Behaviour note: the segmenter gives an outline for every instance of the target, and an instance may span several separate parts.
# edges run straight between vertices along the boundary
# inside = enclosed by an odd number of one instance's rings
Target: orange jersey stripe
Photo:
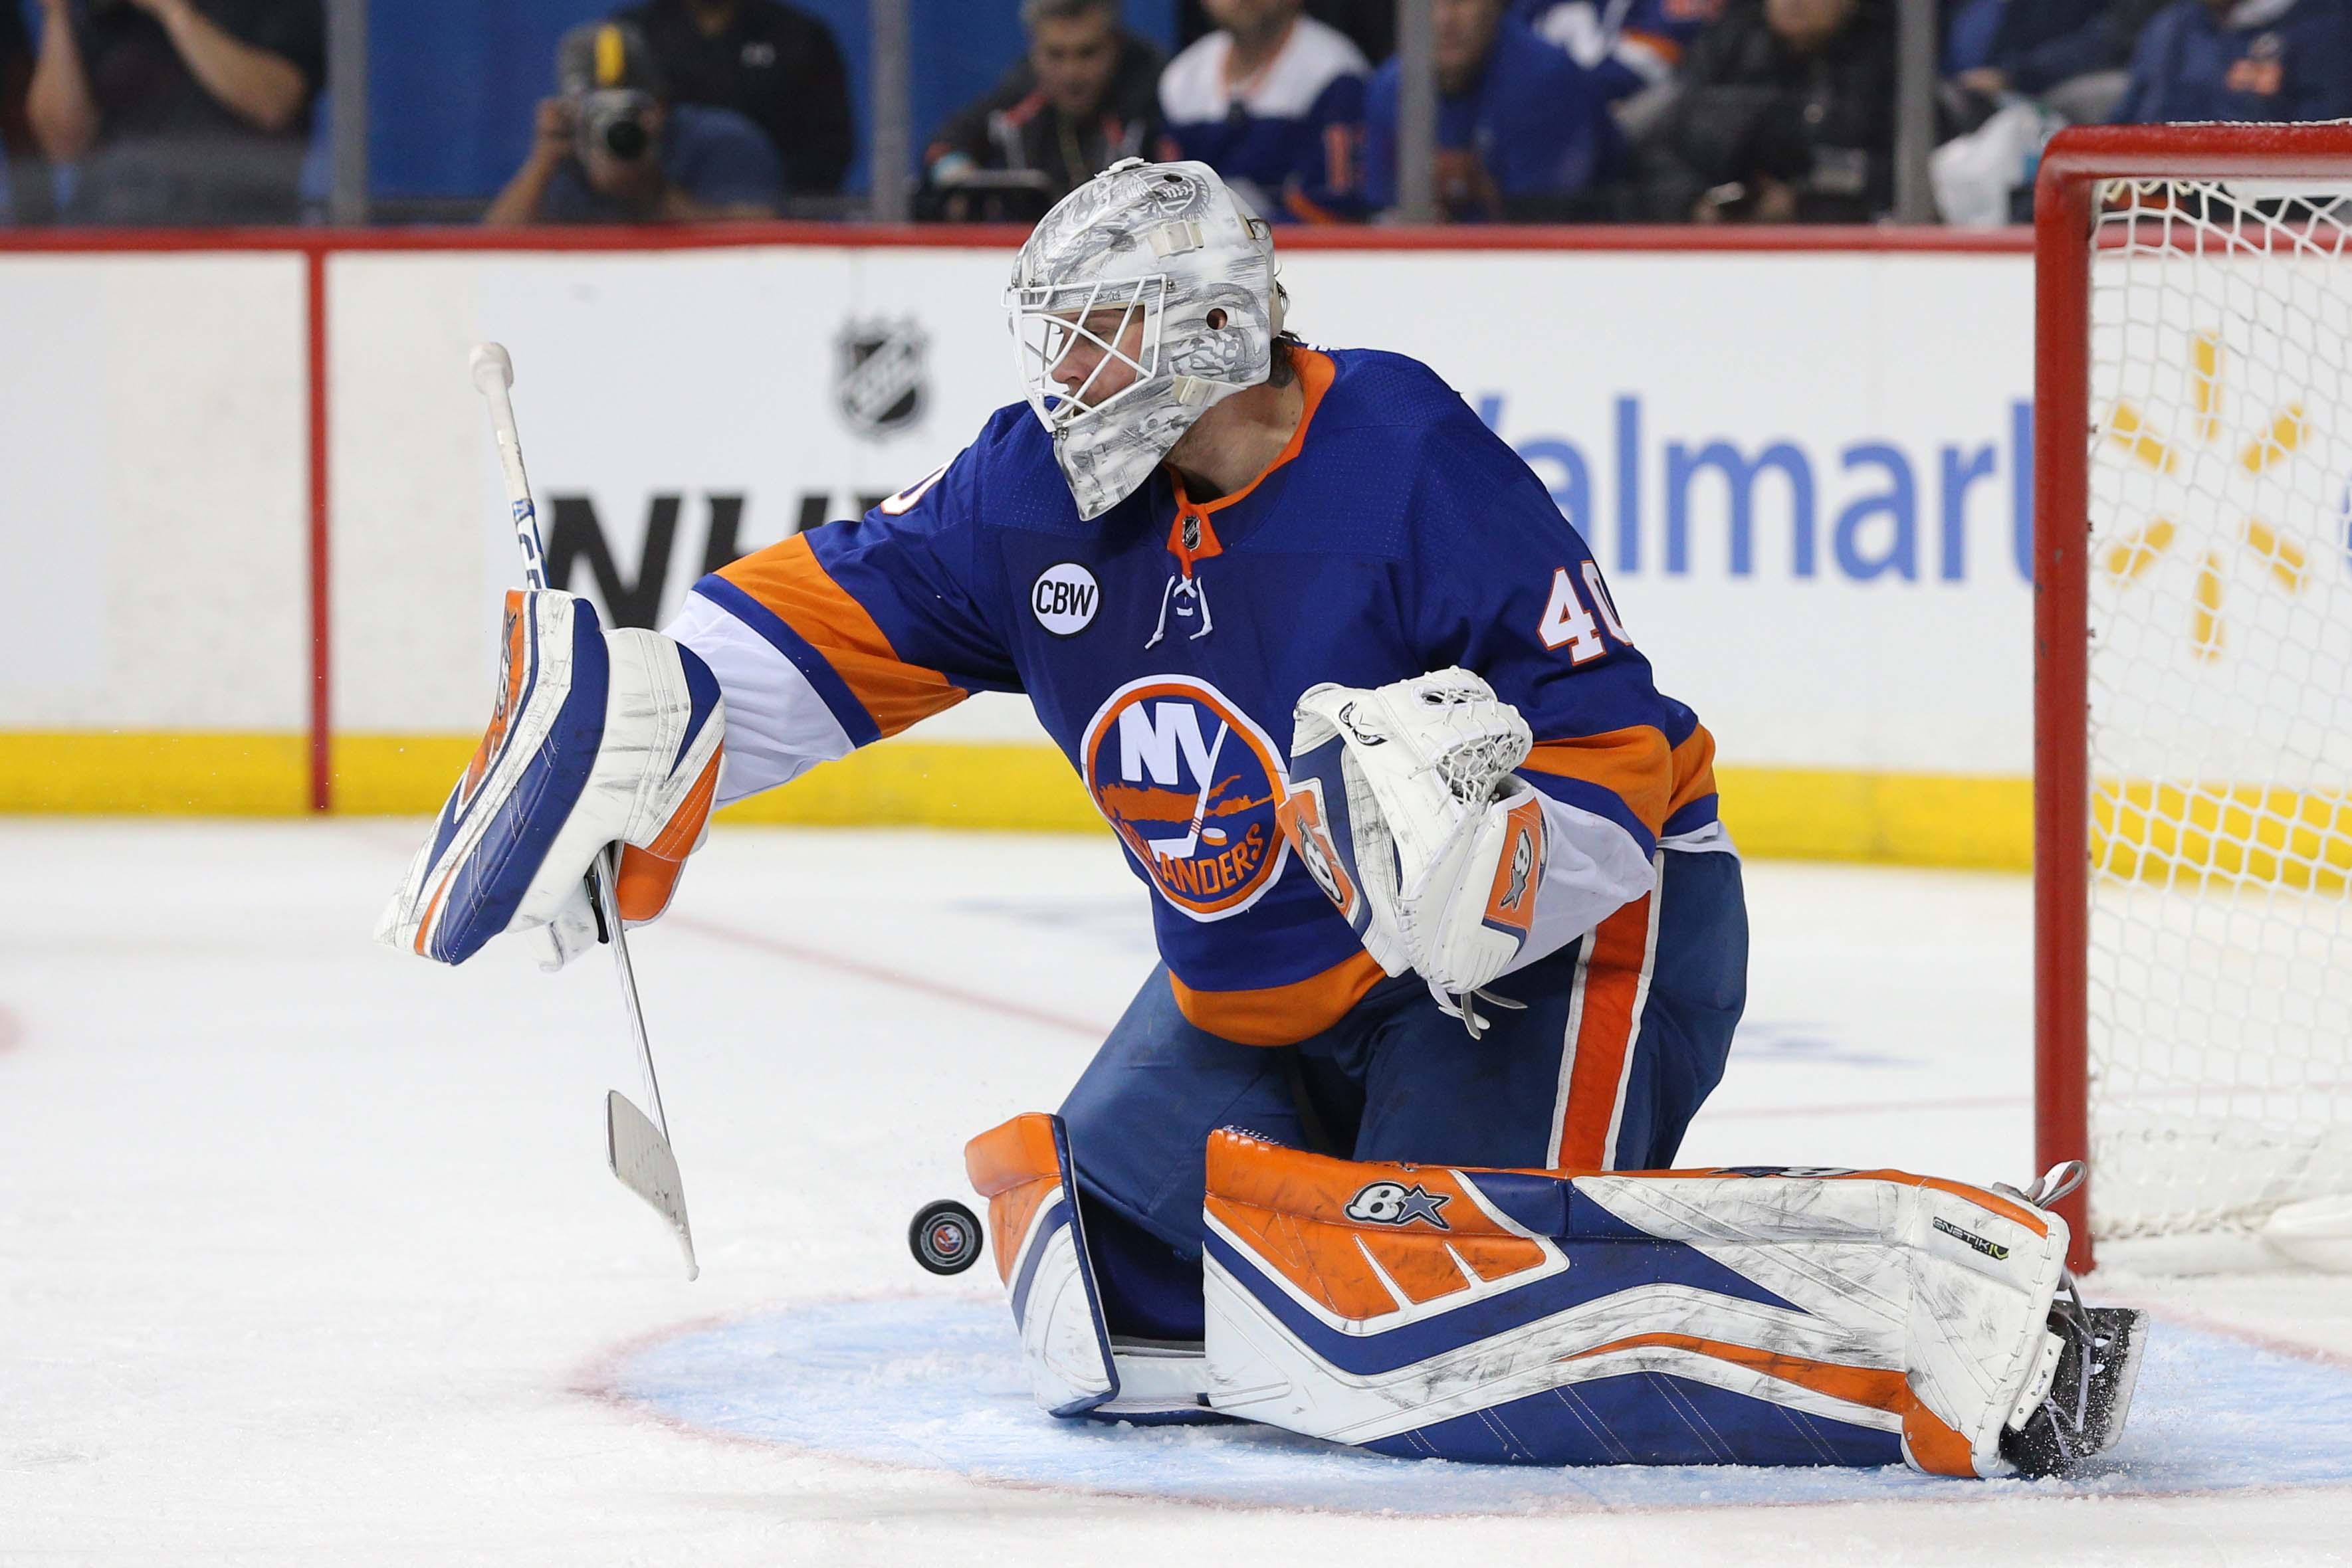
[[[943,673],[902,662],[867,611],[835,583],[814,554],[804,536],[795,536],[724,567],[719,573],[782,619],[827,662],[866,711],[884,738],[961,701],[969,693],[950,682]]]
[[[1360,952],[1315,976],[1287,985],[1247,990],[1195,990],[1170,973],[1169,982],[1181,1013],[1196,1027],[1236,1043],[1268,1047],[1294,1044],[1336,1024],[1384,975],[1378,962]]]
[[[1541,742],[1534,747],[1521,766],[1528,770],[1580,780],[1608,789],[1623,800],[1634,817],[1654,836],[1665,822],[1674,793],[1674,755],[1663,733],[1653,726],[1636,726],[1586,737]]]
[[[1679,745],[1669,748],[1663,732],[1651,726],[1636,726],[1587,737],[1545,741],[1534,746],[1521,767],[1528,770],[1589,782],[1612,790],[1654,836],[1683,806],[1717,791],[1713,765],[1716,745],[1703,724]]]
[[[1335,225],[1345,221],[1337,214],[1319,205],[1299,190],[1294,188],[1286,192],[1283,198],[1286,209],[1291,215],[1300,221],[1312,224]]]
[[[1638,44],[1650,49],[1665,64],[1671,67],[1679,65],[1683,55],[1682,47],[1670,37],[1628,27],[1621,36],[1623,41]]]
[[[1690,802],[1718,791],[1713,767],[1717,743],[1703,724],[1672,751],[1672,789],[1666,813],[1667,821]]]
[[[1628,1062],[1638,1032],[1651,946],[1652,919],[1656,896],[1654,892],[1610,915],[1586,939],[1590,946],[1580,978],[1582,992],[1570,1053],[1569,1082],[1553,1163],[1562,1169],[1601,1171],[1612,1164],[1611,1142]]]

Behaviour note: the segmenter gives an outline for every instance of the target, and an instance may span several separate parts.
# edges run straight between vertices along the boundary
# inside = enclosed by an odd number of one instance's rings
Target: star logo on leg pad
[[[1450,1194],[1432,1194],[1418,1183],[1409,1188],[1394,1181],[1378,1181],[1360,1188],[1348,1203],[1344,1211],[1349,1218],[1362,1223],[1401,1227],[1419,1218],[1440,1229],[1452,1228],[1439,1210],[1453,1200]]]

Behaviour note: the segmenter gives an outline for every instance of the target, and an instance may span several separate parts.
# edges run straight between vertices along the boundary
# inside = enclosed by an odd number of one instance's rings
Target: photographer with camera
[[[34,134],[49,162],[77,170],[65,217],[73,222],[145,225],[292,222],[300,216],[299,183],[313,108],[324,77],[324,20],[320,0],[41,0],[42,35],[26,106]]]
[[[564,35],[556,57],[559,94],[538,105],[534,144],[525,162],[484,213],[484,224],[684,222],[773,215],[783,193],[783,169],[772,146],[756,125],[730,110],[671,103],[643,34],[625,22],[585,23]]]

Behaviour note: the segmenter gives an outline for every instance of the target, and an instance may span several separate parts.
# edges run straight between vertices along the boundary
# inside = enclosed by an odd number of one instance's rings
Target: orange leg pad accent
[[[1894,1437],[1915,1469],[1951,1477],[2005,1473],[1998,1444],[2006,1420],[2031,1408],[2047,1387],[2047,1314],[2063,1267],[2064,1226],[2043,1209],[1962,1184],[1895,1171],[1709,1170],[1645,1173],[1484,1169],[1328,1159],[1224,1129],[1206,1147],[1210,1396],[1216,1408],[1328,1439],[1454,1458],[1494,1458],[1457,1419],[1562,1389],[1650,1372],[1738,1394],[1866,1435],[1840,1462],[1878,1463],[1867,1432]],[[1724,1462],[1723,1450],[1695,1442],[1690,1456],[1646,1462]],[[1777,1426],[1755,1429],[1760,1451],[1779,1456]],[[1555,1450],[1581,1455],[1581,1437]]]
[[[965,1152],[967,1173],[975,1191],[989,1199],[989,1229],[1001,1281],[1010,1282],[1012,1267],[1039,1207],[1061,1179],[1050,1115],[1041,1113],[1023,1113],[969,1141]]]
[[[723,758],[723,747],[714,751],[698,779],[665,825],[647,847],[624,845],[615,886],[616,903],[625,923],[638,924],[656,919],[666,910],[675,893],[687,858],[700,837],[711,810]]]

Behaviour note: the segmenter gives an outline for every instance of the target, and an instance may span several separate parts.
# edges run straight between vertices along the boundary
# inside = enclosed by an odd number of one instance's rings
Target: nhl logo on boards
[[[1433,1194],[1418,1183],[1409,1188],[1394,1181],[1378,1181],[1362,1187],[1350,1199],[1343,1210],[1349,1218],[1362,1223],[1401,1227],[1421,1218],[1439,1229],[1452,1228],[1439,1210],[1453,1200],[1451,1194]]]
[[[1073,636],[1091,623],[1100,605],[1101,594],[1097,581],[1088,569],[1076,562],[1062,562],[1048,568],[1034,582],[1030,598],[1034,615],[1044,629],[1057,637]]]
[[[919,422],[927,405],[927,336],[913,318],[891,319],[878,318],[849,320],[835,340],[837,402],[845,421],[860,434],[877,437],[892,435]]]

